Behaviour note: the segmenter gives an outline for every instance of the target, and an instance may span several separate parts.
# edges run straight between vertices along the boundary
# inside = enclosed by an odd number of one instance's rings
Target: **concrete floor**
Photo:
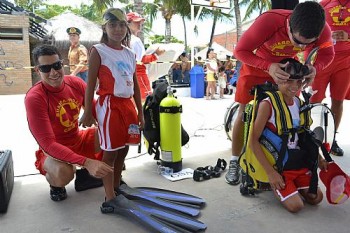
[[[15,176],[15,184],[8,210],[6,214],[0,214],[0,233],[48,233],[82,232],[86,233],[109,232],[147,232],[140,225],[136,224],[121,216],[101,214],[99,207],[104,199],[104,188],[99,188],[78,193],[74,189],[73,182],[67,186],[68,199],[58,203],[49,200],[49,187],[44,177],[36,174],[34,163],[34,152],[37,146],[28,129],[23,103],[24,95],[14,95],[12,96],[0,96],[0,114],[1,124],[0,149],[11,149],[13,153]],[[252,197],[241,196],[238,186],[231,186],[225,183],[224,174],[219,178],[213,178],[206,181],[196,182],[191,179],[187,179],[175,182],[169,181],[157,173],[157,166],[152,156],[145,154],[138,155],[136,148],[131,148],[126,161],[126,170],[123,174],[124,179],[131,187],[142,186],[165,188],[188,193],[199,196],[205,199],[207,203],[198,219],[208,225],[206,232],[222,233],[227,232],[238,232],[242,233],[263,232],[275,233],[283,232],[287,233],[298,232],[345,233],[349,232],[350,201],[338,206],[330,205],[325,198],[319,206],[306,206],[299,214],[291,214],[282,208],[271,192],[264,192]],[[189,144],[182,149],[183,167],[195,169],[200,166],[215,165],[218,158],[230,159],[231,154],[230,150],[231,142],[227,139],[223,126],[223,120],[226,109],[232,101],[233,96],[225,96],[224,100],[211,100],[197,99],[186,97],[178,97],[183,105],[182,123],[191,136]],[[345,108],[338,141],[346,152],[344,157],[334,159],[346,172],[350,174],[350,143],[348,139],[350,105],[347,101]],[[321,182],[320,187],[325,190]],[[144,147],[142,153],[146,152]]]

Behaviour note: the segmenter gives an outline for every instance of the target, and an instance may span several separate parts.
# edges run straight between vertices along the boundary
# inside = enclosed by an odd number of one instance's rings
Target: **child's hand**
[[[87,114],[85,111],[84,113],[80,119],[79,120],[79,126],[81,126],[85,128],[86,127],[91,127],[93,125],[97,125],[96,121],[92,115],[93,114]]]
[[[140,130],[143,130],[144,128],[144,118],[143,114],[138,114],[138,118]]]
[[[270,183],[272,190],[283,190],[285,188],[285,184],[283,178],[278,172],[275,171],[270,174],[268,174],[269,183]]]
[[[325,159],[321,158],[323,159],[319,159],[318,166],[321,170],[323,170],[327,171],[328,167],[328,163]]]

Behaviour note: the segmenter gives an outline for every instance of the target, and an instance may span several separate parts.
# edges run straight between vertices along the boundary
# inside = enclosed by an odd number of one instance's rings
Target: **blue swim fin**
[[[148,195],[134,188],[131,188],[125,184],[123,184],[119,186],[118,193],[122,194],[126,197],[131,200],[142,200],[147,202],[150,204],[165,208],[192,216],[198,216],[200,212],[199,208],[194,208],[193,206],[189,206],[178,204],[180,203],[174,202],[166,201],[160,198]]]
[[[199,221],[190,217],[180,214],[171,212],[171,211],[149,205],[143,201],[137,200],[133,201],[128,199],[122,195],[118,195],[115,199],[103,203],[101,209],[102,213],[114,213],[123,215],[133,219],[145,226],[153,232],[168,233],[174,233],[178,232],[183,233],[198,232],[206,229],[206,225]]]
[[[166,201],[171,201],[176,202],[182,204],[197,205],[195,206],[203,207],[205,204],[205,200],[202,198],[192,195],[184,193],[174,191],[170,190],[161,189],[149,187],[138,187],[134,189],[136,189],[141,192],[147,195],[155,198],[159,198]]]
[[[143,211],[147,213],[168,225],[175,227],[180,227],[181,229],[185,229],[190,231],[191,232],[197,232],[203,230],[204,230],[208,227],[205,224],[198,220],[190,216],[179,213],[174,212],[170,210],[151,205],[144,201],[138,200],[134,200],[133,202]]]

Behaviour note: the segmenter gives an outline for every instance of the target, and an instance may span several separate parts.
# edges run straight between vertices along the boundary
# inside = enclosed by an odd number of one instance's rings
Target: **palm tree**
[[[242,34],[242,23],[240,11],[239,0],[233,0],[234,9],[235,15],[236,25],[237,41],[238,41]]]
[[[245,16],[244,15],[243,21],[244,21],[250,17],[253,12],[257,10],[259,11],[259,15],[263,13],[265,11],[271,9],[271,2],[266,0],[242,0],[241,3],[241,5],[248,5]]]

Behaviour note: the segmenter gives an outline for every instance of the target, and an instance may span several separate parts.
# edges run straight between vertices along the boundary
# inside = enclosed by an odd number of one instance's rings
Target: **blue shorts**
[[[88,76],[88,70],[82,72],[80,72],[75,76],[79,77],[86,82],[87,82]]]

